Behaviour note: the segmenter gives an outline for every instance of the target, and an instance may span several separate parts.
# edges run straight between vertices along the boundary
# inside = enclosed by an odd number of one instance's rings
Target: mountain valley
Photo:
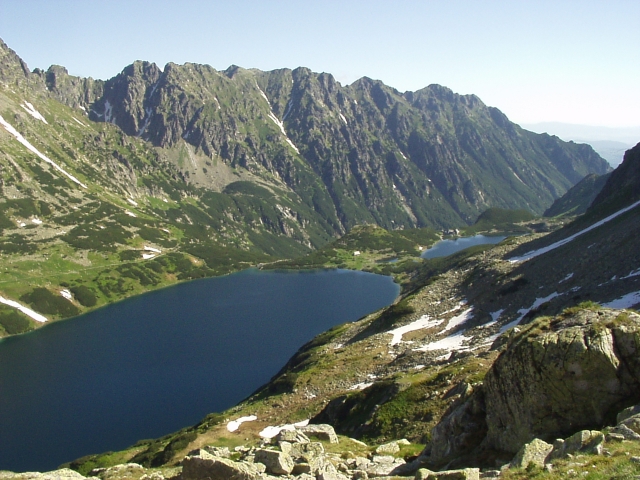
[[[62,66],[31,71],[13,51],[0,41],[0,229],[0,334],[15,335],[149,290],[192,279],[223,274],[253,266],[264,268],[353,268],[394,276],[403,289],[393,305],[325,332],[304,345],[269,382],[230,410],[210,414],[199,423],[158,439],[142,440],[124,451],[88,455],[51,474],[0,473],[0,478],[181,478],[244,478],[357,479],[378,478],[559,478],[586,473],[588,479],[640,474],[639,371],[640,317],[631,309],[640,305],[640,144],[630,150],[614,172],[591,147],[524,130],[473,95],[459,95],[438,84],[405,94],[367,77],[343,87],[331,75],[302,68],[265,72],[232,66],[221,72],[205,65],[134,63],[108,81],[70,76]],[[422,259],[421,252],[442,237],[500,232],[511,235],[499,244],[477,246],[443,258]],[[541,460],[515,460],[536,439],[548,446]]]

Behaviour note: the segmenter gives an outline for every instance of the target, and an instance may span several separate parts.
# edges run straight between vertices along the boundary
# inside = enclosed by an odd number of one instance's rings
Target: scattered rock
[[[392,473],[398,467],[405,464],[405,460],[388,455],[374,455],[368,465],[363,468],[369,476],[386,476]]]
[[[603,445],[605,438],[603,432],[584,430],[578,432],[564,440],[559,439],[554,442],[553,450],[547,460],[566,457],[577,452],[591,454],[602,454]]]
[[[621,442],[625,440],[625,436],[618,433],[614,433],[610,432],[605,435],[605,442]]]
[[[633,430],[628,427],[624,424],[617,425],[619,426],[613,427],[609,430],[608,436],[615,435],[622,436],[624,440],[640,440],[640,435]]]
[[[257,480],[262,478],[260,469],[253,464],[242,462],[235,462],[231,460],[220,457],[216,457],[206,452],[202,451],[200,455],[185,457],[182,463],[183,467],[181,476],[181,480],[198,480],[205,479],[214,480]]]
[[[231,456],[230,450],[226,447],[205,446],[203,449],[208,453],[215,456],[225,458],[230,458],[230,454]]]
[[[292,458],[289,454],[279,451],[273,450],[261,449],[256,451],[255,456],[255,461],[264,464],[267,472],[277,475],[287,475],[291,473],[294,467],[294,463]]]
[[[521,448],[513,459],[509,465],[513,468],[527,468],[531,463],[539,467],[543,467],[548,456],[554,449],[553,445],[550,444],[539,439],[534,439],[534,440],[526,444]]]
[[[310,439],[302,432],[296,429],[297,430],[281,430],[275,438],[276,442],[282,442],[284,441],[292,443],[309,443]]]
[[[316,437],[320,440],[327,441],[331,443],[339,443],[339,440],[336,434],[334,429],[331,425],[325,424],[312,424],[302,427],[298,427],[298,430],[305,434]]]
[[[391,442],[381,445],[376,448],[375,453],[380,455],[389,454],[394,454],[400,452],[400,445],[408,445],[411,443],[405,439],[395,441]]]
[[[136,479],[145,474],[145,468],[137,463],[126,463],[103,469],[95,474],[102,480],[113,480]]]
[[[467,469],[449,470],[438,472],[433,472],[427,469],[419,469],[415,477],[416,480],[480,480],[480,472],[478,468],[465,468]]]
[[[53,471],[45,472],[34,472],[16,473],[4,471],[0,472],[0,479],[5,480],[78,480],[80,479],[85,480],[85,477],[77,472],[67,468],[64,468]],[[94,476],[89,478],[95,478]]]

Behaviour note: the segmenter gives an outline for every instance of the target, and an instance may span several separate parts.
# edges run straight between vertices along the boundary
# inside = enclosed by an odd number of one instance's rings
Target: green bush
[[[15,310],[7,307],[2,307],[0,310],[0,326],[4,329],[7,334],[13,335],[23,333],[32,329],[33,328],[31,322],[26,317]]]
[[[75,287],[70,288],[70,290],[73,294],[76,300],[82,305],[86,307],[91,307],[95,306],[97,302],[97,298],[94,292],[88,287],[84,285],[80,285]]]
[[[30,293],[25,294],[20,297],[20,300],[29,304],[39,313],[53,315],[60,315],[66,317],[74,316],[80,313],[79,309],[70,302],[61,296],[56,295],[47,289],[42,287],[34,288]]]

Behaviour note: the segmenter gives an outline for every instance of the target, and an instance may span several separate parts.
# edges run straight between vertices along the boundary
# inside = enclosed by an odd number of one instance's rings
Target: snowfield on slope
[[[610,221],[622,214],[640,205],[640,200],[631,205],[618,211],[611,215],[574,234],[566,238],[553,243],[545,247],[525,253],[524,255],[508,259],[509,262],[514,263],[526,261],[548,252],[566,244],[585,233],[597,228]]]
[[[61,167],[38,150],[19,133],[14,127],[4,120],[4,119],[0,114],[0,123],[5,129],[8,132],[15,137],[17,141],[24,145],[27,149],[34,153],[43,160],[53,166],[57,170],[82,187],[86,189],[88,187],[75,177],[67,172]]]

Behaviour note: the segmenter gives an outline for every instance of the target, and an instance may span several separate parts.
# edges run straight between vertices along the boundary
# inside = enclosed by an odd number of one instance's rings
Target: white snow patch
[[[43,223],[42,220],[41,220],[36,217],[37,218],[34,218],[30,221],[34,224],[39,225]]]
[[[138,203],[132,199],[128,198],[127,197],[127,201],[134,206],[138,206]]]
[[[161,253],[161,250],[148,246],[145,245],[144,248],[145,251],[148,251],[157,253]]]
[[[562,283],[572,278],[574,274],[575,273],[569,273],[565,278],[559,281],[559,283]]]
[[[605,307],[619,309],[630,308],[640,303],[640,290],[635,292],[631,292],[619,298],[607,303],[601,304]]]
[[[136,136],[137,137],[139,138],[147,129],[149,125],[153,111],[150,107],[146,107],[148,108],[145,108],[145,116],[143,124],[140,128]]]
[[[241,417],[235,420],[228,422],[227,427],[228,432],[233,432],[237,431],[241,424],[245,422],[249,422],[257,420],[257,416],[253,415],[242,417]]]
[[[132,217],[136,217],[138,216],[134,213],[128,210],[126,210],[125,213],[126,214]]]
[[[285,137],[285,139],[290,146],[299,154],[299,150],[295,145],[288,137],[284,128],[284,125],[271,111],[268,116],[274,123],[278,126]]]
[[[512,263],[523,261],[527,261],[540,255],[546,253],[570,242],[579,236],[592,230],[610,221],[620,215],[640,205],[640,200],[631,205],[618,211],[611,215],[570,236],[545,247],[527,253],[518,257],[513,257],[508,260]]]
[[[286,425],[284,426],[269,426],[263,429],[258,435],[263,438],[270,439],[274,437],[279,434],[283,430],[296,430],[292,425]],[[285,428],[290,427],[292,428]]]
[[[88,126],[74,117],[71,118],[77,123],[84,127],[86,127]]]
[[[510,168],[510,169],[515,177],[522,183],[526,185],[524,181],[523,183],[523,180],[518,176],[514,170]]]
[[[417,349],[415,350],[424,352],[429,351],[442,350],[457,351],[468,350],[468,347],[463,346],[463,343],[471,339],[472,337],[464,336],[465,331],[461,331],[437,341],[431,343]]]
[[[511,328],[519,324],[522,319],[532,310],[549,301],[561,295],[556,292],[554,292],[547,296],[548,297],[537,298],[531,306],[531,307],[518,310],[518,312],[520,315],[517,319],[501,327],[498,334],[491,338],[495,339],[498,336]]]
[[[437,319],[433,320],[427,315],[424,315],[417,320],[407,325],[386,332],[393,335],[393,337],[390,343],[391,346],[396,345],[402,342],[402,336],[406,333],[422,329],[431,328],[440,325],[444,320]]]
[[[60,291],[60,295],[66,299],[68,300],[72,300],[73,297],[71,292],[67,289],[64,289]]]
[[[112,111],[113,107],[107,99],[105,102],[105,109],[104,116],[105,122],[110,123],[108,122],[115,123],[115,118],[112,117]]]
[[[40,120],[46,124],[48,124],[48,123],[44,117],[37,111],[31,103],[24,101],[24,103],[20,105],[25,111],[35,118],[39,120]]]
[[[34,320],[43,323],[48,321],[48,319],[42,315],[24,306],[17,302],[12,300],[6,299],[0,295],[0,303],[4,304],[17,309]]]
[[[623,277],[620,278],[621,280],[633,277],[638,276],[640,275],[640,269],[638,269],[631,272],[627,275]]]
[[[147,259],[151,259],[157,256],[156,254],[149,254],[143,253],[142,256],[142,258],[146,260]]]
[[[368,382],[363,382],[354,385],[349,388],[349,390],[363,390],[374,384],[372,382],[366,383]]]
[[[25,227],[26,225],[26,223],[24,222],[22,222],[18,225],[21,227]]]
[[[81,182],[75,177],[67,172],[54,162],[40,152],[29,142],[12,126],[0,115],[0,125],[1,125],[22,144],[29,150],[36,154],[40,158],[54,167],[54,168],[62,173],[74,182],[78,184],[86,190],[87,186]]]
[[[341,111],[339,115],[341,119],[345,124],[349,124],[348,123],[346,119],[342,113],[341,114]]]
[[[440,332],[442,333],[446,332],[455,328],[464,323],[473,317],[472,312],[474,307],[471,307],[460,314],[451,318],[446,327]]]
[[[287,109],[283,117],[283,122],[286,119],[290,112],[292,107],[292,100],[290,100],[287,105]]]
[[[262,96],[267,102],[270,106],[270,102],[268,98],[264,92],[260,88],[256,82],[256,87],[259,91]]]
[[[403,158],[403,159],[407,160],[407,158],[403,152],[401,150],[400,153]]]
[[[80,109],[86,112],[86,111],[85,107],[81,106],[79,106]]]

